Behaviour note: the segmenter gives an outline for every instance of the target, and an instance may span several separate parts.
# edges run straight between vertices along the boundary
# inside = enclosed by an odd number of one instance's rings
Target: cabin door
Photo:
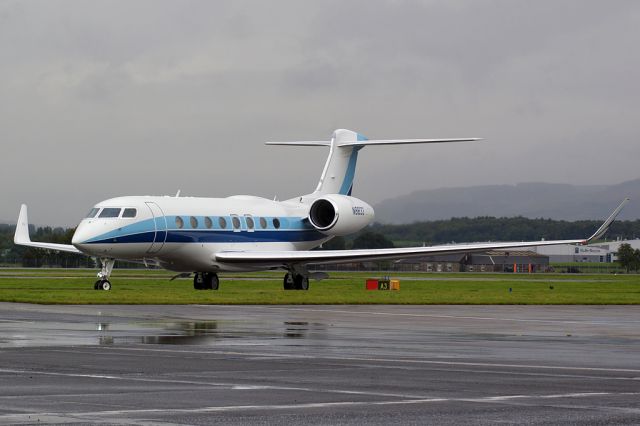
[[[157,253],[162,249],[167,237],[167,227],[166,218],[162,210],[159,205],[153,202],[146,202],[146,204],[152,213],[155,227],[154,238],[152,243],[146,253],[152,254]]]

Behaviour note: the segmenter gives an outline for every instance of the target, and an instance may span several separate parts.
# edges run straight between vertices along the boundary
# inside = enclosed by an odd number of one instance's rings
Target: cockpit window
[[[88,213],[86,216],[86,218],[94,218],[98,212],[99,210],[99,208],[92,208]]]
[[[119,208],[104,208],[101,212],[99,216],[99,218],[117,218],[120,214],[121,209]]]
[[[125,208],[123,213],[122,216],[124,218],[135,218],[137,214],[137,210],[134,208]]]

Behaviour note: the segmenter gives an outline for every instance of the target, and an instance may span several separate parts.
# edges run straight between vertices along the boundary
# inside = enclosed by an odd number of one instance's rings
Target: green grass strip
[[[94,290],[95,270],[11,270],[1,269],[0,274],[0,301],[47,304],[282,304],[476,304],[587,305],[640,304],[640,275],[528,274],[472,274],[404,273],[392,275],[401,281],[401,291],[365,291],[365,278],[383,275],[368,273],[332,273],[330,279],[319,282],[312,281],[310,291],[283,291],[282,286],[283,272],[271,272],[220,275],[221,284],[219,291],[195,291],[189,279],[168,280],[172,274],[166,271],[116,270],[111,278],[113,289],[107,292]]]

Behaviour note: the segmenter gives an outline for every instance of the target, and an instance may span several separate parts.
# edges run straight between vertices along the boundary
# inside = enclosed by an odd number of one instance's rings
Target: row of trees
[[[640,249],[633,249],[630,245],[625,243],[626,244],[621,244],[617,253],[618,261],[622,267],[626,269],[627,272],[640,270]]]
[[[59,267],[94,267],[95,264],[93,260],[85,256],[71,253],[58,253],[46,250],[17,246],[13,244],[13,237],[15,230],[15,225],[0,224],[0,265],[15,265],[19,264],[25,267],[40,267],[44,266]],[[70,244],[75,228],[47,227],[35,227],[30,224],[30,233],[32,240],[64,244]]]
[[[571,222],[562,220],[542,219],[530,219],[522,217],[503,218],[487,217],[466,218],[466,217],[442,220],[395,225],[374,224],[369,230],[383,235],[392,241],[416,245],[429,244],[443,244],[453,242],[493,241],[518,241],[548,239],[566,239],[583,238],[589,236],[601,225],[601,221],[584,220]],[[640,236],[640,220],[633,221],[617,221],[612,224],[606,236],[610,239],[630,239]]]

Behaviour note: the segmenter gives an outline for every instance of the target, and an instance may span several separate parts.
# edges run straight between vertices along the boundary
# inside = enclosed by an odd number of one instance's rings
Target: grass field
[[[366,291],[364,282],[366,277],[379,277],[380,274],[333,272],[330,279],[318,282],[312,281],[310,291],[283,291],[282,286],[283,272],[266,272],[251,274],[220,274],[220,291],[194,291],[191,279],[169,280],[171,273],[159,270],[115,270],[111,278],[113,289],[107,292],[94,290],[95,271],[72,269],[0,269],[0,301],[51,304],[640,304],[640,275],[528,274],[490,274],[397,273],[392,276],[401,280],[401,291]]]

